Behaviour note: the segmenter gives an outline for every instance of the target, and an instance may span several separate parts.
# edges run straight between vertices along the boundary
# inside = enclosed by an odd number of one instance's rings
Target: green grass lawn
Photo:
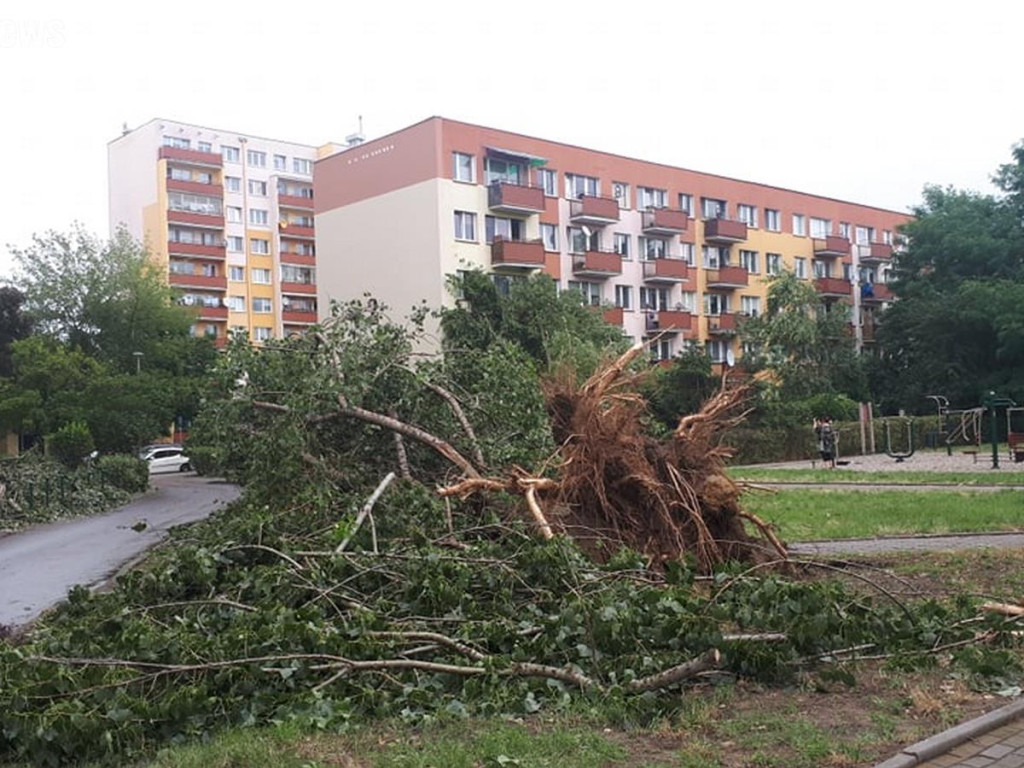
[[[817,469],[741,468],[729,469],[729,474],[733,479],[764,483],[775,482],[810,483],[852,483],[914,485],[926,484],[933,485],[1024,485],[1024,472],[1009,471],[1003,472],[951,472],[947,473],[916,471],[885,471],[865,472],[838,468],[834,470]]]
[[[790,541],[804,541],[902,534],[1024,530],[1024,493],[1017,491],[974,492],[940,491],[857,491],[794,489],[771,493],[752,491],[742,497],[745,508],[776,525],[783,539]]]

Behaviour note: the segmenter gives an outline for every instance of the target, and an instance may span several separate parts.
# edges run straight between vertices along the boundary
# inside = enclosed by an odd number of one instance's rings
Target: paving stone
[[[1013,747],[1005,744],[996,743],[983,750],[980,754],[980,756],[996,759],[1003,757],[1013,752]]]

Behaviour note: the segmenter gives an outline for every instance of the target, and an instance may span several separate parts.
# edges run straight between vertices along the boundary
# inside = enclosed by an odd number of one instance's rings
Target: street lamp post
[[[145,353],[138,351],[132,353],[135,358],[136,362],[136,370],[137,376],[141,371],[141,360]]]

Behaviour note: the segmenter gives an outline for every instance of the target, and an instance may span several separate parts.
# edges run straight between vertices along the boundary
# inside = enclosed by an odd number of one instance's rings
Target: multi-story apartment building
[[[156,118],[110,142],[108,146],[110,228],[121,226],[146,243],[153,258],[166,269],[170,284],[181,290],[181,303],[197,308],[194,332],[212,337],[221,345],[231,331],[246,331],[255,342],[300,332],[317,320],[316,273],[312,174],[315,160],[341,148],[332,144],[314,147]]]
[[[675,356],[685,345],[702,341],[715,362],[742,355],[735,336],[741,317],[765,310],[766,278],[786,268],[814,284],[825,301],[850,303],[858,344],[873,341],[874,309],[892,296],[885,284],[897,226],[910,217],[897,212],[640,160],[435,117],[315,163],[317,250],[327,256],[319,266],[318,295],[322,312],[330,299],[356,298],[368,291],[400,312],[423,300],[434,306],[452,303],[445,276],[475,266],[491,272],[499,285],[535,270],[546,272],[565,290],[576,290],[634,339],[647,338],[657,359]]]

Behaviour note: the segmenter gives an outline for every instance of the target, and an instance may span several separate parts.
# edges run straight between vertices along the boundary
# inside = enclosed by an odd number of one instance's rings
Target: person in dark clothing
[[[820,455],[824,465],[829,468],[835,468],[835,447],[836,437],[830,416],[825,416],[820,419],[816,419],[814,423],[814,429],[818,442],[818,447]]]

